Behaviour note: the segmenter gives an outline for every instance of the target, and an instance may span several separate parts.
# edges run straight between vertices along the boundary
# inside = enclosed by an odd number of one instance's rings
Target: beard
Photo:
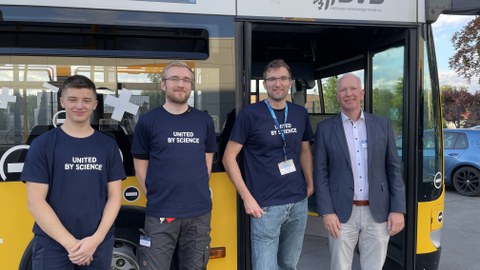
[[[288,94],[288,90],[280,94],[279,93],[275,93],[268,91],[267,92],[267,96],[273,100],[276,101],[280,101],[284,100],[287,96]]]
[[[166,91],[166,99],[170,102],[177,104],[186,104],[188,100],[190,95],[187,95],[187,91],[183,92],[186,94],[184,96],[180,95],[173,91]]]

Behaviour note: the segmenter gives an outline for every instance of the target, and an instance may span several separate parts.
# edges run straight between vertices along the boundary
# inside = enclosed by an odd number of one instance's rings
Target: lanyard
[[[282,138],[283,145],[283,149],[285,161],[287,161],[286,146],[286,140],[284,131],[281,128],[277,118],[274,112],[274,111],[269,103],[268,99],[265,99],[265,102],[270,112],[275,124],[275,126],[280,134]],[[288,103],[286,103],[284,114],[284,127],[286,126],[288,113]]]

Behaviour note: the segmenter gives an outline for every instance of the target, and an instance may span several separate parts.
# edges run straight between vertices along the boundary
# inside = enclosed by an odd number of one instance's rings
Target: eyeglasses
[[[291,78],[287,76],[283,76],[279,77],[270,77],[265,79],[265,80],[267,83],[271,83],[271,84],[275,83],[279,80],[283,83],[287,82],[291,80]]]
[[[185,77],[181,78],[176,76],[171,76],[173,77],[166,78],[163,80],[167,80],[172,82],[176,84],[177,84],[181,81],[185,84],[192,84],[192,79],[187,77]]]

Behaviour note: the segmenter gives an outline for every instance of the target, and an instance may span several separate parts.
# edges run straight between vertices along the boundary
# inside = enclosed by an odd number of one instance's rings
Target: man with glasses
[[[146,216],[144,230],[140,238],[140,246],[138,250],[138,258],[141,269],[159,270],[170,269],[173,253],[178,243],[179,269],[199,270],[205,268],[210,254],[210,223],[212,206],[209,185],[209,177],[211,172],[213,156],[216,149],[216,140],[213,121],[209,115],[189,106],[187,102],[191,92],[195,75],[188,65],[182,62],[172,62],[165,67],[162,74],[161,88],[165,93],[165,104],[141,116],[135,128],[132,150],[136,175],[140,185],[147,196]]]
[[[310,141],[313,135],[306,109],[298,105],[287,102],[287,96],[292,84],[290,67],[281,59],[271,61],[264,69],[264,83],[268,96],[266,100],[245,107],[238,115],[223,157],[223,163],[229,176],[243,200],[246,213],[251,216],[252,265],[254,270],[275,269],[296,269],[303,243],[304,234],[307,218],[307,197],[313,193],[313,177],[312,158],[310,148]],[[245,182],[242,176],[236,157],[243,148],[243,152],[245,175]]]

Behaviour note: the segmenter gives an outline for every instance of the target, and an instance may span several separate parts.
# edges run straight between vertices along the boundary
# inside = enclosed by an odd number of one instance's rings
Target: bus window
[[[318,86],[317,81],[312,81],[314,84],[312,88],[310,88],[306,89],[306,102],[305,106],[309,113],[321,113],[320,93],[318,92],[320,91]]]
[[[356,71],[347,72],[324,78],[321,79],[322,87],[322,94],[324,102],[324,113],[329,114],[335,114],[340,112],[340,105],[337,99],[336,94],[336,88],[338,79],[344,75],[348,73],[352,73],[358,77],[362,80],[362,87],[365,89],[363,85],[364,71],[362,70],[354,70]]]
[[[372,113],[384,116],[390,120],[396,138],[397,152],[400,158],[405,150],[402,146],[402,132],[404,121],[403,117],[404,89],[404,82],[403,84],[405,65],[404,57],[405,51],[405,46],[394,46],[383,50],[372,53],[372,76],[371,97]],[[400,263],[404,258],[404,231],[390,238],[388,254],[389,258]]]
[[[390,48],[373,54],[372,90],[372,110],[374,114],[382,115],[391,120],[395,136],[402,136],[403,112],[403,101],[404,97],[403,93],[404,63],[404,46]]]
[[[126,194],[140,194],[134,177],[133,161],[130,150],[136,123],[141,115],[163,104],[165,99],[164,94],[160,87],[160,75],[169,60],[112,58],[106,59],[90,57],[48,57],[38,56],[20,57],[0,57],[0,74],[5,75],[0,82],[2,101],[0,105],[0,155],[3,161],[1,173],[2,181],[9,181],[21,187],[25,186],[19,181],[23,163],[28,147],[34,139],[56,126],[60,126],[65,116],[59,102],[60,92],[63,81],[71,75],[78,74],[91,78],[97,86],[97,95],[98,105],[91,119],[92,127],[114,136],[122,154],[125,169],[128,177],[124,182]],[[188,101],[189,105],[209,113],[213,120],[216,133],[220,137],[225,133],[223,129],[230,127],[234,116],[234,87],[228,84],[234,73],[223,66],[228,74],[222,76],[219,63],[212,62],[205,64],[202,60],[185,61],[195,71],[195,87]],[[219,164],[220,160],[216,158],[213,171],[222,173],[212,174],[212,191],[215,195],[214,201],[227,196],[230,203],[226,203],[226,198],[222,199],[222,207],[215,208],[222,218],[212,219],[212,223],[221,222],[224,217],[230,215],[229,220],[235,220],[235,212],[229,211],[235,202],[235,192]],[[211,235],[217,235],[212,242],[212,247],[227,248],[233,252],[235,241],[234,226],[229,226],[230,233],[225,237],[219,237],[225,230],[215,230]],[[121,212],[116,225],[128,228],[134,237],[143,220],[141,215],[136,215],[135,223],[125,210],[123,216]],[[146,202],[141,195],[138,200],[123,201],[125,204],[141,206]],[[124,93],[131,96],[124,100],[129,106],[119,104]],[[235,260],[217,261],[220,265],[235,263]],[[22,207],[22,217],[31,218],[26,209]],[[30,228],[22,231],[31,231],[31,223],[24,222],[23,226]],[[126,258],[122,255],[115,260],[120,262]],[[123,110],[134,105],[135,110]],[[234,66],[225,59],[227,66]],[[31,241],[27,233],[25,241]],[[128,238],[132,244],[137,240]],[[211,265],[215,265],[216,261],[212,260]],[[120,109],[120,116],[115,116]],[[217,193],[220,186],[222,191]]]
[[[423,90],[420,103],[423,117],[421,118],[419,134],[420,138],[419,142],[423,142],[422,151],[422,162],[423,168],[422,172],[423,183],[419,189],[419,199],[428,201],[439,197],[442,190],[442,183],[437,181],[442,179],[437,176],[442,173],[441,169],[443,165],[442,157],[443,155],[442,150],[443,142],[441,136],[436,136],[431,143],[425,143],[424,136],[432,131],[436,134],[442,131],[442,123],[438,121],[440,112],[440,104],[437,100],[438,96],[438,92],[434,91],[434,87],[438,87],[438,85],[434,85],[436,80],[433,78],[432,65],[434,69],[436,73],[435,60],[430,56],[434,55],[429,51],[432,50],[433,42],[430,28],[425,28],[428,30],[424,33],[426,40],[423,47],[424,60],[423,65],[424,70],[423,77]],[[432,186],[438,187],[432,190]]]
[[[262,87],[263,89],[263,80],[251,80],[250,100],[250,104],[256,103],[256,102],[260,101],[260,87]],[[262,86],[259,85],[261,85],[262,83]]]
[[[325,108],[324,109],[324,113],[336,113],[340,111],[340,106],[337,100],[336,95],[336,84],[338,80],[339,76],[330,76],[332,77],[325,78],[321,80],[322,86],[322,91],[324,99]]]

